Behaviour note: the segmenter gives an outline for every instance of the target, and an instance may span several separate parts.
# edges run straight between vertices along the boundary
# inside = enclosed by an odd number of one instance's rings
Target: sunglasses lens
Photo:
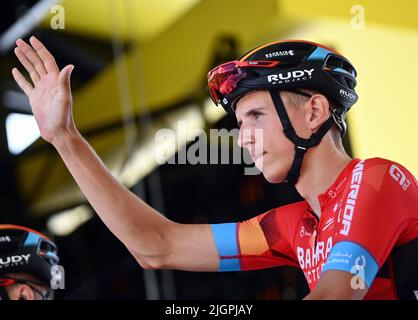
[[[219,103],[219,99],[220,100],[216,92],[216,89],[215,89],[213,84],[209,82],[209,83],[208,87],[210,96],[212,100],[215,104],[216,105],[220,104]]]
[[[223,94],[228,94],[234,91],[237,87],[238,82],[246,76],[246,73],[239,68],[237,68],[235,62],[231,62],[222,65],[211,71],[208,76],[209,85],[211,96],[213,100],[220,101],[217,92]]]
[[[243,79],[249,77],[250,69],[257,68],[272,68],[276,66],[281,62],[278,61],[261,61],[231,61],[223,64],[211,70],[208,74],[208,86],[210,93],[210,95],[215,104],[220,104],[220,95],[229,94],[233,92],[237,87],[239,82]]]

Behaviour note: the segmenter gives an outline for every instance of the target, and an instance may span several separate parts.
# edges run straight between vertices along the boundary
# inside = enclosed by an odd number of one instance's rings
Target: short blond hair
[[[300,106],[301,104],[306,103],[309,99],[309,97],[289,91],[282,91],[287,102],[290,107],[296,108]],[[342,143],[341,132],[337,124],[334,122],[331,128],[331,134],[333,141],[337,147],[342,147]],[[330,106],[330,110],[335,110],[336,106],[326,95],[321,92],[315,90],[309,89],[299,89],[302,91],[307,93],[311,95],[318,94],[324,95],[328,101]]]

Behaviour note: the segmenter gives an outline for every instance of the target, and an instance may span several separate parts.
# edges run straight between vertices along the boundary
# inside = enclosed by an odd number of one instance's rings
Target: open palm
[[[43,138],[47,141],[52,143],[55,138],[65,130],[74,127],[72,112],[72,99],[70,83],[70,78],[74,65],[68,65],[60,71],[52,55],[39,40],[34,37],[30,37],[30,45],[20,39],[15,42],[17,46],[14,51],[17,57],[29,74],[33,83],[28,82],[17,68],[13,68],[12,72],[14,79],[27,96],[34,116],[36,120]]]

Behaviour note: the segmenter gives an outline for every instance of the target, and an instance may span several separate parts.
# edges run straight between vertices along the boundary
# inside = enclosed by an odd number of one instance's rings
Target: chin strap
[[[333,124],[334,119],[331,115],[314,134],[313,133],[309,139],[300,138],[296,133],[291,123],[286,111],[278,90],[274,89],[269,91],[282,124],[285,136],[295,144],[295,154],[291,169],[289,171],[285,182],[295,185],[300,175],[300,171],[305,153],[310,148],[319,144],[324,135],[329,131]],[[299,90],[293,90],[297,93],[309,97],[311,96]]]
[[[5,288],[6,287],[0,286],[0,296],[1,300],[10,300],[10,298]]]

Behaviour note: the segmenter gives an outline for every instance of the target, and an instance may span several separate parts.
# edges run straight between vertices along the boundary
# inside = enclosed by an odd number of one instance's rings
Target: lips
[[[264,156],[267,152],[263,152],[263,153],[256,155],[251,154],[251,156],[253,160],[253,162],[256,162],[260,157]]]

